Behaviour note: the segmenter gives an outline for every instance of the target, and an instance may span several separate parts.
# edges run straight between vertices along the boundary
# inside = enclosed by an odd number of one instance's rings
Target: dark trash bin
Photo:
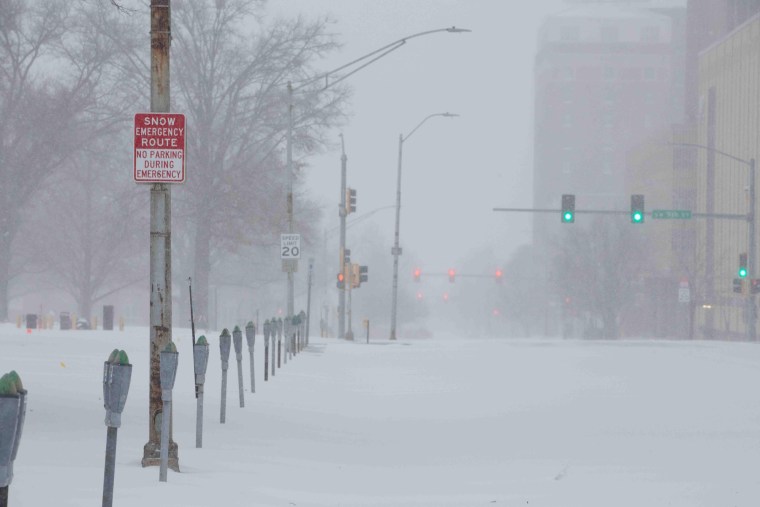
[[[26,314],[26,325],[27,329],[36,329],[37,327],[37,317],[39,317],[35,314]]]
[[[114,305],[103,305],[103,330],[113,330],[114,318]]]
[[[61,312],[59,318],[59,326],[61,330],[71,330],[72,326],[71,317],[69,312]]]

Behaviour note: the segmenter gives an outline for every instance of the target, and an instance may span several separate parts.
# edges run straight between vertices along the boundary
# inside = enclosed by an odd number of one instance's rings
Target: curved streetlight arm
[[[703,145],[691,143],[673,143],[667,143],[672,146],[676,146],[691,147],[703,149],[709,152],[713,152],[749,166],[750,166],[754,163],[750,160],[745,160],[718,149]]]
[[[429,115],[422,120],[410,133],[405,136],[400,137],[402,143],[406,141],[413,134],[428,120],[433,117],[441,116],[444,117],[458,117],[459,115],[453,113],[446,112],[442,113],[436,113]]]
[[[296,91],[316,81],[324,79],[325,84],[322,90],[326,89],[342,81],[367,66],[399,48],[405,44],[407,40],[418,37],[434,33],[442,32],[457,33],[471,32],[472,30],[453,27],[438,29],[421,32],[403,38],[386,45],[341,66],[320,75],[307,80],[292,90]],[[331,82],[328,80],[331,76],[345,69],[360,63],[370,58],[370,60],[343,76],[342,76]]]

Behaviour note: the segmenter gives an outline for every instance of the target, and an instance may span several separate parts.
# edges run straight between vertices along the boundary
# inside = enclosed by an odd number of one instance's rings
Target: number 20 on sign
[[[300,234],[281,234],[281,259],[300,259]]]

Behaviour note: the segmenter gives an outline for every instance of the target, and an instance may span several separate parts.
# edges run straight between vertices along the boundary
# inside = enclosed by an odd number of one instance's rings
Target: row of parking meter
[[[23,387],[20,377],[15,371],[11,372],[0,377],[0,431],[0,470],[0,507],[8,507],[9,487],[13,477],[13,465],[18,451],[25,418],[27,398],[27,392]]]

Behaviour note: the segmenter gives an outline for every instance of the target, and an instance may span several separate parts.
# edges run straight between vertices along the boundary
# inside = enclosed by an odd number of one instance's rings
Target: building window
[[[573,154],[573,151],[571,147],[565,147],[562,149],[560,165],[562,173],[567,174],[572,174],[573,170],[574,163],[572,158]]]
[[[573,103],[573,94],[574,90],[569,86],[565,86],[561,88],[561,98],[564,104],[569,105]]]
[[[614,161],[613,160],[613,148],[610,146],[606,146],[602,148],[601,159],[602,173],[608,175],[612,174],[613,170]]]
[[[576,26],[562,26],[560,29],[560,40],[564,42],[576,42],[580,40],[580,27]]]
[[[658,26],[647,26],[642,28],[641,33],[641,42],[650,43],[655,43],[659,42],[660,38],[660,30]]]
[[[613,26],[601,26],[601,39],[603,43],[614,43],[618,42],[619,37],[619,33],[617,27]]]
[[[563,80],[573,80],[575,77],[575,69],[572,67],[564,67],[560,69],[560,78]]]

